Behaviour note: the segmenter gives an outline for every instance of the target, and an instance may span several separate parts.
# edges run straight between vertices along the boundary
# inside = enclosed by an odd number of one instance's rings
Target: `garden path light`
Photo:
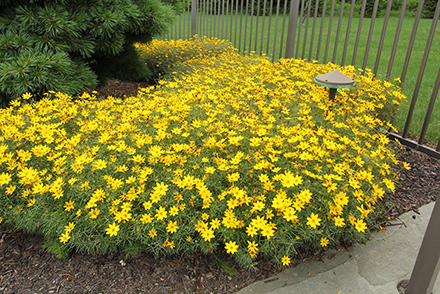
[[[335,70],[328,73],[321,75],[316,76],[314,79],[315,84],[328,88],[329,88],[329,99],[334,100],[338,88],[339,89],[345,89],[349,88],[354,87],[355,80],[345,75],[337,70]]]

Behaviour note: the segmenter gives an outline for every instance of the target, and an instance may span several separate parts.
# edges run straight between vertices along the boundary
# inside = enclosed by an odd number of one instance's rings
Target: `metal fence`
[[[389,0],[383,16],[378,17],[379,0],[375,0],[371,17],[366,17],[367,0],[338,1],[334,0],[291,0],[289,4],[287,0],[188,0],[187,10],[180,15],[177,23],[169,32],[166,39],[188,39],[195,35],[228,39],[241,54],[252,52],[269,55],[273,62],[282,57],[315,60],[321,63],[332,62],[343,66],[350,64],[362,69],[371,68],[374,75],[380,75],[386,79],[399,76],[401,87],[408,87],[408,83],[405,83],[411,56],[423,10],[424,0],[420,0],[414,20],[411,36],[401,36],[402,25],[407,8],[408,0],[402,0],[400,13],[392,19],[398,19],[392,28],[388,25],[394,0]],[[409,139],[409,130],[432,45],[440,12],[440,1],[438,1],[432,21],[416,80],[410,86],[413,91],[405,125],[401,134],[389,131],[389,136],[398,140],[404,144],[440,159],[440,137],[435,148],[424,145],[425,138],[440,85],[440,67],[433,87],[430,101],[418,139]],[[401,68],[393,68],[399,41],[409,38],[405,59]],[[369,25],[367,40],[360,36],[365,24]],[[382,56],[385,43],[391,50],[388,56]],[[382,27],[381,32],[373,30],[378,22]],[[360,13],[355,16],[355,8],[360,6]],[[434,54],[439,53],[438,48],[433,48]],[[402,58],[404,53],[398,53],[397,57]]]

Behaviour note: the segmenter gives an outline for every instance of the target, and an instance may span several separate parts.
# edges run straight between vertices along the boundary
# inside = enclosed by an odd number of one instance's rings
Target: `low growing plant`
[[[177,72],[184,73],[193,69],[185,64],[190,60],[203,60],[206,58],[217,56],[227,52],[235,52],[235,49],[229,41],[213,38],[209,38],[204,36],[200,37],[196,35],[193,39],[187,40],[161,40],[153,39],[149,44],[141,43],[134,44],[142,62],[144,62],[151,72],[151,76],[149,76],[150,82],[157,82],[162,79],[168,78]]]
[[[365,241],[380,209],[379,202],[385,192],[394,190],[394,182],[398,177],[392,165],[408,167],[395,158],[384,131],[392,125],[378,118],[377,111],[389,104],[398,104],[403,97],[399,89],[391,83],[373,79],[370,72],[358,75],[353,67],[342,67],[332,64],[323,65],[292,59],[282,59],[275,64],[259,56],[241,56],[231,51],[214,57],[189,60],[185,66],[194,67],[190,74],[167,81],[161,81],[157,87],[145,88],[135,97],[99,101],[87,94],[74,101],[67,95],[51,92],[52,99],[45,99],[33,104],[24,103],[32,95],[26,95],[12,102],[9,108],[0,110],[0,218],[12,227],[41,233],[46,237],[48,249],[62,257],[72,250],[106,253],[122,251],[132,255],[146,250],[157,255],[196,252],[211,253],[223,249],[243,266],[253,266],[259,257],[271,258],[278,265],[288,265],[292,257],[303,247],[327,247],[342,240]],[[356,87],[339,91],[335,101],[329,101],[327,90],[312,83],[314,76],[337,69],[356,80]]]

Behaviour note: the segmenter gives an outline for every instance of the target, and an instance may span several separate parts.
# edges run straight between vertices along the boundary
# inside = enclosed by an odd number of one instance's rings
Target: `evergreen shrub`
[[[91,1],[75,0],[37,0],[33,1],[15,0],[0,1],[0,97],[3,105],[27,92],[41,95],[49,90],[58,91],[68,94],[74,94],[96,86],[99,82],[104,82],[108,76],[128,80],[143,80],[149,72],[144,63],[139,62],[137,53],[133,46],[134,42],[146,42],[165,32],[174,19],[174,6],[179,6],[177,1],[143,0],[95,0]]]

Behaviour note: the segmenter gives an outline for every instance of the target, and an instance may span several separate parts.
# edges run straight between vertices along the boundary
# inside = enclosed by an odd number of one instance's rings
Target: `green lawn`
[[[265,52],[275,60],[284,55],[288,22],[286,18],[283,42],[281,46],[283,20],[281,15],[277,25],[275,15],[271,17],[247,17],[243,16],[241,21],[242,25],[240,39],[240,14],[237,19],[237,26],[235,26],[235,14],[227,16],[200,16],[198,21],[199,35],[229,39],[240,52],[244,53],[250,51]],[[326,62],[331,62],[333,58],[338,20],[338,16],[334,17],[329,40],[327,41],[329,17],[325,17],[319,55],[317,49],[321,22],[321,18],[316,19],[314,38],[311,57],[309,54],[313,26],[313,17],[309,20],[307,37],[305,42],[306,20],[301,27],[299,44],[297,41],[298,31],[295,40],[294,57],[313,60],[324,61],[325,47],[328,41],[329,46]],[[432,93],[440,62],[440,56],[438,49],[440,45],[439,28],[437,27],[418,97],[410,128],[410,137],[418,138],[423,125],[424,119]],[[403,87],[403,91],[408,98],[406,102],[401,107],[394,125],[400,130],[403,130],[414,89],[431,26],[432,20],[422,18],[420,22]],[[414,17],[405,17],[403,24],[391,74],[390,80],[401,76],[403,67],[414,22]],[[391,17],[389,20],[378,70],[378,77],[384,77],[387,69],[399,17]],[[374,69],[384,18],[378,18],[375,22],[374,29],[367,61],[366,68]],[[364,60],[371,19],[364,19],[354,67],[361,68]],[[440,109],[436,102],[427,133],[426,139],[430,145],[436,144],[440,135]],[[353,57],[359,18],[353,18],[345,61],[345,65],[351,64]],[[190,36],[190,26],[187,15],[181,21],[185,20],[184,25],[176,25],[172,33],[166,37],[174,40],[180,38],[185,39]],[[339,41],[336,53],[335,63],[341,64],[342,56],[348,21],[348,17],[344,17],[342,21]],[[263,19],[264,21],[264,31],[268,31],[270,23],[270,34],[265,33],[261,41]],[[251,40],[244,38],[245,33],[248,37],[252,29]],[[258,22],[258,38],[256,42],[257,20]]]

